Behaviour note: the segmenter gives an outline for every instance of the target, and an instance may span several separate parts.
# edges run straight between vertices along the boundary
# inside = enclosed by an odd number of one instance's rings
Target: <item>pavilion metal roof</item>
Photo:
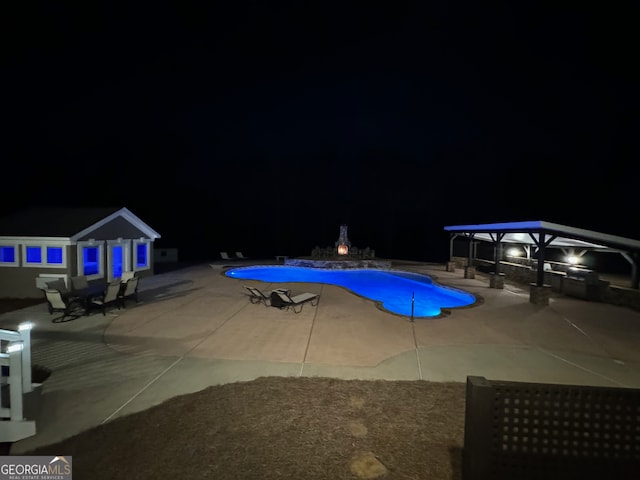
[[[634,251],[640,253],[640,240],[633,239],[544,221],[522,221],[520,222],[492,223],[488,224],[445,226],[444,230],[449,232],[467,236],[473,235],[473,239],[488,241],[496,241],[498,234],[502,234],[501,242],[539,246],[541,236],[544,236],[547,247],[566,248],[577,248],[601,251],[624,252]]]

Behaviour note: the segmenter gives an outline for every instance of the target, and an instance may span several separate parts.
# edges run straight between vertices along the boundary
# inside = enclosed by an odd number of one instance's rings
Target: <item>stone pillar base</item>
[[[474,279],[476,270],[475,267],[471,266],[465,266],[464,269],[464,278],[470,279]]]
[[[448,261],[446,264],[446,271],[449,272],[455,272],[456,270],[456,262],[454,261]]]
[[[547,285],[539,286],[534,283],[530,283],[530,297],[529,301],[534,304],[541,305],[549,305],[549,300],[551,295],[552,289],[552,285]]]
[[[490,277],[490,288],[503,289],[504,287],[504,273],[500,273],[496,274],[491,272]]]

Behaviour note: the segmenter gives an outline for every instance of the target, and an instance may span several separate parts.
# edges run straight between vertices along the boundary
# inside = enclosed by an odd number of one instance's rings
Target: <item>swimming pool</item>
[[[476,297],[467,292],[433,283],[432,277],[415,273],[391,270],[360,269],[338,270],[285,266],[252,266],[228,269],[225,273],[227,277],[246,280],[254,280],[273,283],[286,283],[295,282],[328,284],[340,286],[380,304],[382,308],[392,313],[405,316],[412,316],[412,302],[414,318],[425,317],[436,317],[442,314],[442,309],[468,306],[476,302]]]

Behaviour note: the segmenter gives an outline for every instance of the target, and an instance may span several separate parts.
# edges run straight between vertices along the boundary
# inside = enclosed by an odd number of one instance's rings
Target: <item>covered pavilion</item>
[[[531,287],[544,288],[544,267],[546,250],[550,248],[571,249],[581,249],[580,256],[589,251],[612,252],[621,254],[631,264],[631,287],[639,290],[640,241],[633,239],[603,233],[544,221],[523,221],[519,222],[494,223],[486,224],[445,226],[444,230],[451,234],[451,256],[453,240],[459,236],[469,238],[469,266],[473,257],[473,244],[474,240],[494,242],[495,248],[495,273],[500,274],[500,260],[502,256],[501,251],[503,244],[517,244],[522,246],[526,249],[534,248],[537,265],[536,282]]]

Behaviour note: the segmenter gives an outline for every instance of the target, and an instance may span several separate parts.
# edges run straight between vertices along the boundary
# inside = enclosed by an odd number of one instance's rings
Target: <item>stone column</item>
[[[455,272],[456,270],[456,262],[454,261],[448,261],[446,264],[446,271],[449,272]]]
[[[539,286],[535,283],[530,283],[530,297],[529,302],[538,305],[549,305],[549,300],[551,295],[552,289],[551,285],[547,285]]]
[[[504,278],[505,274],[503,273],[499,273],[497,274],[492,272],[490,275],[490,288],[503,289],[504,287]]]
[[[475,267],[471,266],[465,266],[464,269],[464,278],[470,279],[474,279],[476,270]]]

